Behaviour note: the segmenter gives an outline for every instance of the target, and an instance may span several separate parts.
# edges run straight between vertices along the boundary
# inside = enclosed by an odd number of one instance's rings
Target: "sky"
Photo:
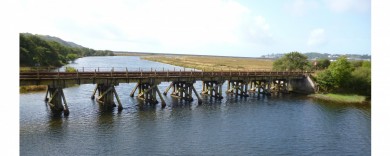
[[[134,0],[82,0],[21,0],[19,6],[21,23],[18,30],[22,33],[26,32],[59,37],[67,41],[71,41],[86,47],[101,50],[144,52],[189,54],[258,57],[262,55],[292,52],[290,51],[307,52],[315,52],[335,54],[371,54],[371,0],[280,0],[276,1],[256,0]]]

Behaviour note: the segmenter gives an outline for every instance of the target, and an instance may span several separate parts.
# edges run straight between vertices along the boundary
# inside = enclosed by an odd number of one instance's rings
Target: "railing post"
[[[126,66],[126,76],[128,79],[128,70]]]

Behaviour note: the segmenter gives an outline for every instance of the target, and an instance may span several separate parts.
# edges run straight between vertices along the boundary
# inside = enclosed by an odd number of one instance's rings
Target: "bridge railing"
[[[292,76],[307,75],[312,72],[295,72],[273,71],[214,71],[208,72],[189,70],[191,71],[169,71],[171,70],[161,71],[154,70],[146,71],[141,70],[139,71],[113,71],[115,70],[107,71],[89,71],[79,72],[78,70],[71,72],[61,72],[58,70],[55,72],[52,71],[48,72],[43,72],[39,70],[35,72],[24,72],[20,73],[20,78],[23,79],[67,79],[84,78],[88,79],[89,78],[137,78],[160,77],[205,77],[231,76],[238,76],[240,77],[245,76],[249,77],[254,76]]]
[[[125,72],[126,71],[131,72],[129,71],[140,72],[168,72],[166,71],[172,72],[170,71],[179,72],[194,71],[215,72],[243,72],[241,73],[248,72],[284,72],[282,71],[273,71],[272,69],[254,68],[247,69],[233,68],[209,68],[200,70],[193,68],[187,68],[181,67],[183,68],[172,67],[168,68],[164,67],[140,67],[136,68],[132,67],[73,67],[65,66],[60,68],[52,67],[22,67],[20,68],[20,72],[66,72],[68,68],[69,69],[72,68],[76,71],[81,72],[106,72],[117,71],[121,71]]]

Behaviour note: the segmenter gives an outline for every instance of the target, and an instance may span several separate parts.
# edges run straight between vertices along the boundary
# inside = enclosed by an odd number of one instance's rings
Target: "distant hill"
[[[350,60],[371,60],[371,55],[365,54],[366,55],[354,54],[332,54],[324,53],[312,52],[308,52],[306,53],[302,53],[307,56],[309,60],[322,59],[336,60],[337,58],[341,56],[345,56]],[[274,54],[262,55],[261,58],[266,58],[277,59],[285,55],[280,53],[278,54]]]
[[[58,67],[66,64],[70,61],[74,61],[76,59],[80,57],[89,56],[114,56],[113,51],[105,50],[96,50],[84,47],[80,45],[76,44],[72,42],[65,41],[59,38],[46,35],[36,35],[28,33],[19,33],[19,44],[20,50],[19,54],[20,60],[20,66],[53,66]]]
[[[84,48],[84,47],[75,43],[67,41],[62,40],[62,39],[57,37],[46,35],[37,35],[40,37],[45,40],[58,42],[59,43],[64,46],[66,46],[76,48]]]
[[[82,46],[73,42],[63,40],[63,39],[53,36],[47,35],[34,34],[28,33],[20,33],[23,34],[25,36],[35,36],[40,38],[46,41],[53,41],[58,43],[63,46],[67,47],[76,48],[86,48]]]

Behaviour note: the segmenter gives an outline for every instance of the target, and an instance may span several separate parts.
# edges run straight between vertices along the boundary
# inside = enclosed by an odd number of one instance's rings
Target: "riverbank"
[[[372,103],[369,101],[367,101],[367,97],[358,95],[354,95],[338,94],[330,93],[328,94],[312,94],[307,97],[309,97],[320,100],[332,102],[338,103],[355,104]]]
[[[248,58],[229,57],[207,56],[168,56],[160,55],[158,56],[142,56],[141,59],[152,61],[184,67],[188,68],[192,68],[205,71],[220,70],[224,71],[235,70],[272,70],[272,66],[273,60],[268,59]]]
[[[22,93],[34,92],[45,91],[47,89],[47,85],[35,85],[31,86],[20,86],[19,92]]]

